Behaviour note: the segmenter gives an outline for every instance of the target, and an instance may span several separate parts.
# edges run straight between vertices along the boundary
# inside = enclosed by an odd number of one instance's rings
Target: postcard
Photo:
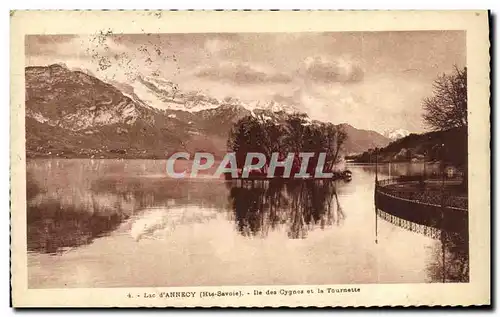
[[[13,307],[275,307],[461,306],[490,305],[490,194],[489,17],[487,11],[11,11],[11,273]]]

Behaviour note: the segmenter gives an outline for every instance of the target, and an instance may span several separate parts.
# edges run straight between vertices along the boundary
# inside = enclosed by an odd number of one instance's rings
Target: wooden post
[[[425,182],[426,176],[426,159],[427,153],[428,152],[424,151],[423,169],[423,178]]]
[[[389,180],[391,177],[391,171],[392,163],[392,159],[390,156],[389,161]]]

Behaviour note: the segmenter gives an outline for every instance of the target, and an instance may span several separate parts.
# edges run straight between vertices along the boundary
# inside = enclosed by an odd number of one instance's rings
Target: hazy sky
[[[65,63],[68,67],[87,69],[101,79],[131,82],[138,75],[158,75],[177,84],[181,90],[197,90],[221,99],[230,96],[249,101],[258,100],[264,102],[272,100],[293,105],[306,112],[313,118],[336,123],[346,122],[358,128],[380,131],[401,128],[414,132],[423,131],[421,99],[431,94],[432,82],[438,74],[452,71],[454,65],[465,67],[465,31],[414,31],[409,32],[301,33],[178,34],[101,35],[27,36],[26,41],[26,65],[46,65],[54,63]]]

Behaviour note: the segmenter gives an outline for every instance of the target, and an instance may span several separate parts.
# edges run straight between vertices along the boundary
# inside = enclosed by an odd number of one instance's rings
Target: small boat
[[[345,181],[351,181],[352,179],[352,172],[349,170],[345,170],[342,172],[342,176]]]
[[[345,171],[340,171],[334,172],[333,179],[338,180],[351,181],[352,179],[352,172],[349,170],[343,170]]]

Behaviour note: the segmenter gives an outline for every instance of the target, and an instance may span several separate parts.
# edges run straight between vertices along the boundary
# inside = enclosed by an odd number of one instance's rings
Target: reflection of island
[[[307,237],[307,232],[318,226],[323,229],[335,223],[339,224],[345,217],[338,200],[334,181],[326,180],[266,180],[264,181],[235,181],[227,183],[230,188],[229,198],[232,204],[232,209],[237,227],[241,234],[247,236],[261,235],[266,236],[270,230],[274,230],[279,226],[285,225],[288,229],[288,237],[294,239]]]

